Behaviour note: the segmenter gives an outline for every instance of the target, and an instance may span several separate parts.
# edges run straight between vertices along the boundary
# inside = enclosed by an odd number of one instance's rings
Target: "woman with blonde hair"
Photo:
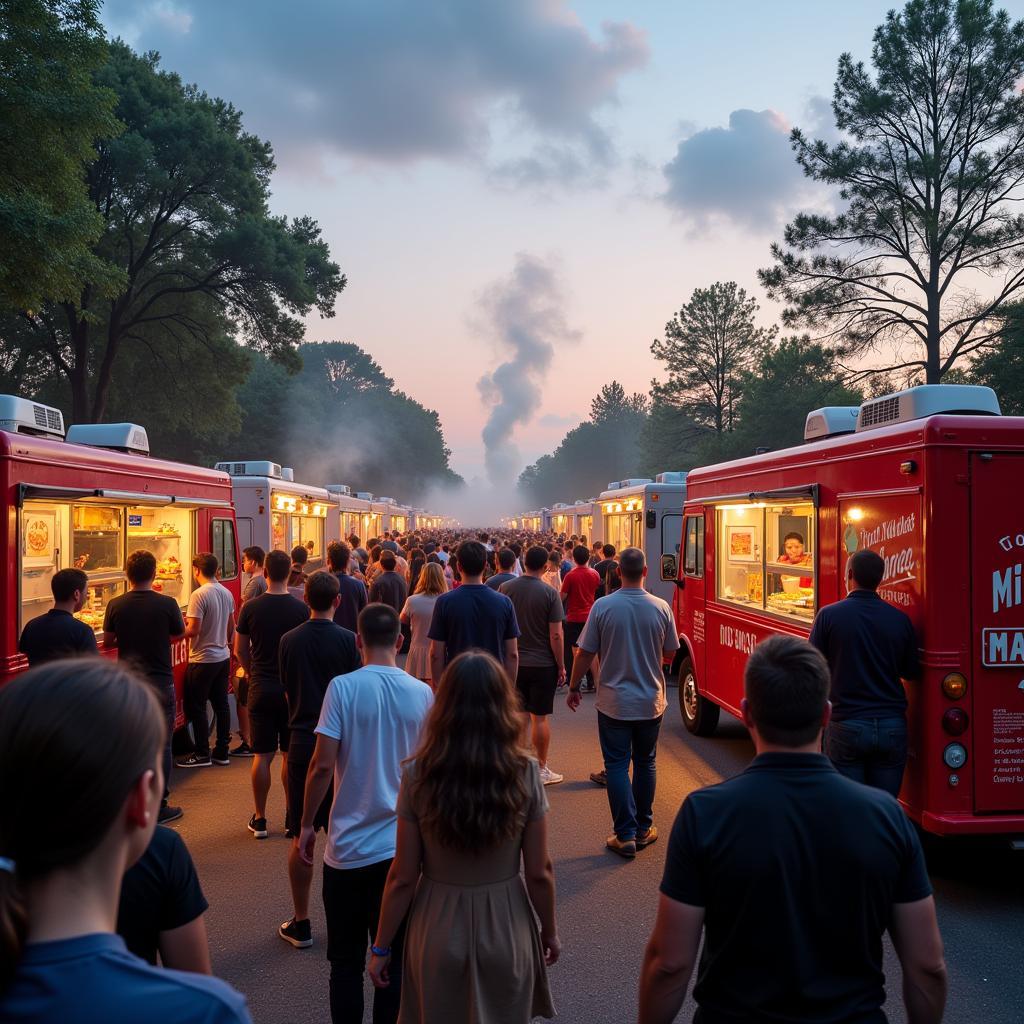
[[[411,636],[405,667],[407,673],[426,682],[431,683],[430,650],[430,641],[428,635],[434,609],[438,596],[446,592],[448,588],[441,566],[435,563],[427,563],[420,570],[415,590],[407,599],[400,616],[402,623],[410,626]]]
[[[554,875],[547,844],[546,814],[548,806],[537,763],[520,746],[519,702],[509,678],[495,659],[482,652],[466,652],[450,663],[443,674],[417,753],[405,766],[397,805],[398,819],[396,855],[387,878],[369,972],[377,988],[389,985],[390,946],[407,914],[399,1024],[472,1021],[481,1024],[526,1024],[536,1016],[554,1017],[546,967],[556,962],[561,948],[556,927]]]

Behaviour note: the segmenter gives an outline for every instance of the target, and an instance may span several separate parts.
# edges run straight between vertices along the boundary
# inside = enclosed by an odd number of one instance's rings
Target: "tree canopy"
[[[268,212],[269,182],[274,166],[271,145],[244,131],[240,114],[231,104],[183,84],[178,75],[160,70],[157,54],[138,55],[117,41],[95,79],[117,96],[116,112],[125,129],[120,135],[101,138],[86,173],[89,197],[103,218],[104,231],[94,250],[97,257],[118,268],[124,285],[107,297],[89,280],[72,301],[48,305],[29,318],[36,344],[70,383],[74,421],[104,417],[119,361],[128,348],[144,343],[154,347],[210,340],[209,326],[224,330],[283,365],[297,369],[296,349],[303,336],[302,317],[313,310],[328,318],[345,283],[314,220],[304,216],[291,220]]]
[[[839,213],[801,213],[785,230],[784,243],[772,246],[773,266],[759,273],[770,297],[788,303],[782,320],[786,326],[807,328],[848,354],[861,354],[884,343],[896,347],[898,361],[887,369],[922,369],[927,382],[938,383],[959,361],[995,339],[1000,307],[1020,297],[1024,288],[1024,217],[1015,210],[1024,193],[1024,98],[1018,85],[1024,75],[1024,22],[1011,22],[1005,11],[994,11],[991,0],[911,0],[902,11],[892,11],[875,33],[870,71],[847,52],[840,57],[832,107],[843,139],[836,143],[810,139],[797,128],[791,135],[797,159],[808,178],[838,189]]]
[[[0,305],[22,310],[36,310],[47,300],[73,300],[87,280],[103,294],[117,286],[121,275],[91,248],[103,231],[103,220],[87,191],[82,168],[94,157],[93,142],[98,137],[113,138],[120,128],[114,113],[116,94],[95,79],[108,55],[98,16],[98,0],[0,0],[0,273]]]

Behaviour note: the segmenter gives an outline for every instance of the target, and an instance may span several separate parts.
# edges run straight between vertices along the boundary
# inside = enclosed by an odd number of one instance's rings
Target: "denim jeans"
[[[663,717],[647,720],[630,721],[614,719],[598,711],[599,737],[607,778],[607,791],[616,836],[623,842],[646,832],[652,824],[656,777],[656,747]],[[629,776],[630,760],[633,765],[632,783]]]
[[[888,792],[898,797],[907,758],[907,725],[904,717],[856,719],[830,722],[824,740],[825,752],[839,772],[848,778]]]
[[[363,982],[368,946],[375,939],[385,881],[392,862],[388,859],[365,867],[341,870],[323,864],[323,892],[328,938],[327,957],[330,963],[330,1004],[332,1024],[360,1024],[363,1020]],[[374,989],[372,1018],[373,1024],[394,1024],[398,1015],[401,991],[403,944],[405,927],[404,922],[391,942],[392,955],[389,970],[390,984],[386,989]]]

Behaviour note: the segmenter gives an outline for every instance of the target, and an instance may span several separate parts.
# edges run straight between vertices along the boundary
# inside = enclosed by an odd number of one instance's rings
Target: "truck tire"
[[[685,658],[680,666],[678,680],[680,709],[684,725],[691,734],[707,737],[713,734],[719,723],[720,707],[701,695],[698,688],[694,667],[691,658]]]

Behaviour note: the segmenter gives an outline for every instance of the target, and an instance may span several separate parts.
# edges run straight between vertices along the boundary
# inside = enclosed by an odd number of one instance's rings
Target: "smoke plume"
[[[567,325],[562,309],[563,295],[555,270],[538,258],[526,253],[519,253],[510,277],[493,285],[485,292],[480,303],[491,329],[508,352],[509,358],[478,381],[478,388],[484,402],[492,407],[482,434],[485,447],[488,477],[495,486],[505,486],[514,483],[522,467],[521,458],[513,439],[516,427],[530,421],[540,404],[542,387],[553,358],[555,343],[559,341],[577,342],[581,334]]]

